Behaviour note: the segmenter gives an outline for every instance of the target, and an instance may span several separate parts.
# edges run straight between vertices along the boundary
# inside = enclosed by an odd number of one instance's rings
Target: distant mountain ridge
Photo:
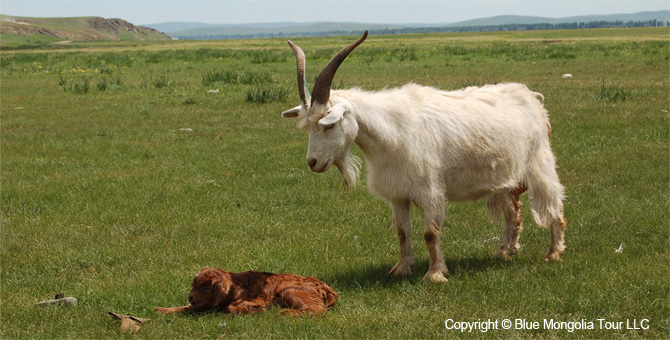
[[[459,27],[522,24],[538,24],[542,23],[555,24],[579,22],[608,21],[616,21],[631,22],[655,20],[665,23],[670,20],[670,10],[650,11],[628,14],[597,15],[577,16],[558,18],[506,15],[470,20],[452,23],[418,24],[391,24],[344,22],[308,22],[304,23],[294,22],[288,22],[248,24],[211,24],[191,22],[177,22],[150,24],[146,25],[180,39],[203,39],[250,38],[264,36],[297,36],[320,35],[334,35],[359,31],[364,29],[375,30],[387,30],[413,28],[440,27]]]
[[[214,26],[206,27],[194,28],[168,33],[171,36],[182,39],[192,39],[225,38],[229,37],[234,38],[252,38],[265,35],[272,34],[287,36],[324,35],[340,35],[347,32],[381,29],[397,29],[405,27],[401,25],[371,24],[367,23],[349,23],[327,22],[318,22],[314,23],[289,23],[267,24],[263,26],[237,25]]]
[[[166,22],[164,23],[150,24],[146,26],[168,34],[176,32],[197,29],[223,27],[235,27],[270,28],[293,27],[306,26],[316,24],[319,22],[310,22],[306,23],[290,22],[260,23],[232,24],[217,24],[194,22]]]
[[[670,20],[670,9],[663,11],[648,11],[629,14],[596,15],[574,16],[557,18],[526,16],[504,15],[464,21],[446,25],[449,26],[472,26],[495,25],[518,24],[534,24],[545,23],[554,24],[580,22],[609,21],[647,21],[651,20],[666,21]]]

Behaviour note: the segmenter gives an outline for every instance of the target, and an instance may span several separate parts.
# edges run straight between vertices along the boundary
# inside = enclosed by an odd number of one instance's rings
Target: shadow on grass
[[[388,273],[392,267],[385,264],[377,264],[368,266],[364,268],[340,273],[329,279],[325,282],[331,282],[343,289],[363,289],[386,288],[406,282],[413,284],[417,284],[423,281],[423,277],[428,270],[429,266],[429,260],[418,261],[412,269],[413,275],[404,277],[390,277]],[[510,265],[515,261],[507,261],[507,262],[496,260],[490,257],[469,257],[458,259],[444,259],[449,271],[448,280],[461,276],[475,275],[480,272],[503,269]]]

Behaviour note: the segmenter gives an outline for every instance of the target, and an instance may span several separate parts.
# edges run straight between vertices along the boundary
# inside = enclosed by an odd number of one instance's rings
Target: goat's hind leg
[[[502,211],[505,219],[505,226],[503,240],[502,244],[498,250],[493,254],[494,258],[500,259],[506,261],[510,260],[511,256],[515,255],[520,247],[519,241],[520,235],[523,229],[521,210],[520,194],[525,191],[525,187],[520,187],[511,192],[508,192],[496,194],[489,199],[488,206],[490,213],[495,220]]]
[[[564,237],[566,226],[566,221],[563,210],[563,205],[564,189],[560,182],[553,163],[544,164],[542,176],[533,176],[529,177],[529,201],[531,210],[538,225],[544,225],[549,224],[551,236],[551,242],[549,250],[545,256],[545,261],[560,261],[562,255],[565,250]]]
[[[564,232],[567,226],[566,222],[565,217],[559,217],[554,219],[550,222],[551,234],[551,241],[550,248],[548,252],[545,256],[545,261],[561,261],[561,256],[565,250],[564,239]]]
[[[390,270],[389,275],[392,276],[407,276],[412,275],[411,267],[415,264],[410,240],[411,228],[411,222],[409,214],[410,210],[410,201],[402,200],[400,201],[395,201],[391,203],[393,216],[393,224],[397,230],[400,249],[400,258],[397,264]]]

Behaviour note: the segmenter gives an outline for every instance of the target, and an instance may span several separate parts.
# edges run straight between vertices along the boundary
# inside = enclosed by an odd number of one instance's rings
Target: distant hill
[[[234,24],[216,24],[193,22],[167,22],[165,23],[160,23],[147,25],[147,26],[170,35],[171,33],[195,29],[211,28],[232,27],[262,28],[276,28],[300,26],[306,26],[315,24],[316,22],[303,23],[291,22],[260,23]]]
[[[386,24],[323,22],[303,23],[297,23],[286,22],[282,23],[256,24],[220,25],[203,24],[203,26],[198,27],[192,24],[193,28],[176,31],[165,30],[169,35],[181,39],[190,39],[253,38],[267,35],[286,36],[312,36],[339,35],[351,32],[360,32],[366,29],[372,30],[379,29],[397,29],[405,27],[404,25],[392,24]],[[159,24],[155,25],[151,24],[152,27],[161,27]]]
[[[44,18],[35,18],[0,15],[0,37],[3,47],[12,45],[53,43],[69,41],[95,41],[99,40],[116,41],[165,40],[172,38],[152,28],[134,25],[122,19],[107,19],[99,17]]]
[[[538,24],[543,23],[556,24],[582,22],[607,21],[621,21],[628,22],[656,20],[659,21],[670,21],[670,11],[652,11],[629,14],[595,15],[577,16],[558,18],[506,15],[499,16],[463,21],[449,24],[444,26],[476,26],[497,25],[520,24]]]
[[[663,23],[670,21],[670,11],[664,11],[642,12],[629,14],[576,16],[570,17],[556,18],[506,15],[464,21],[452,23],[418,24],[385,24],[314,22],[304,23],[289,22],[254,24],[210,24],[190,22],[186,23],[177,22],[152,24],[146,25],[180,39],[220,39],[243,38],[274,37],[319,36],[332,35],[356,34],[365,29],[387,34],[395,32],[406,33],[413,33],[412,28],[423,29],[416,32],[429,32],[425,28],[434,27],[438,28],[453,27],[486,26],[520,24],[541,24],[584,23],[596,21],[613,21],[632,22],[656,20]]]

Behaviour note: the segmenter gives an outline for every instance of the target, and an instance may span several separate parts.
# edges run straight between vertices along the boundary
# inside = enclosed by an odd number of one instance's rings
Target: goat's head
[[[355,119],[349,112],[349,103],[341,98],[330,99],[332,81],[338,68],[351,52],[367,38],[368,34],[367,29],[359,40],[343,49],[335,55],[318,76],[310,98],[305,72],[305,55],[301,48],[289,41],[289,45],[293,49],[297,63],[297,72],[298,88],[301,101],[300,105],[282,113],[283,118],[296,118],[300,120],[299,126],[307,130],[309,134],[309,144],[307,156],[307,164],[311,171],[320,173],[327,171],[334,163],[344,177],[345,187],[354,185],[358,174],[359,165],[357,160],[349,155],[348,151],[358,132],[358,125]]]

